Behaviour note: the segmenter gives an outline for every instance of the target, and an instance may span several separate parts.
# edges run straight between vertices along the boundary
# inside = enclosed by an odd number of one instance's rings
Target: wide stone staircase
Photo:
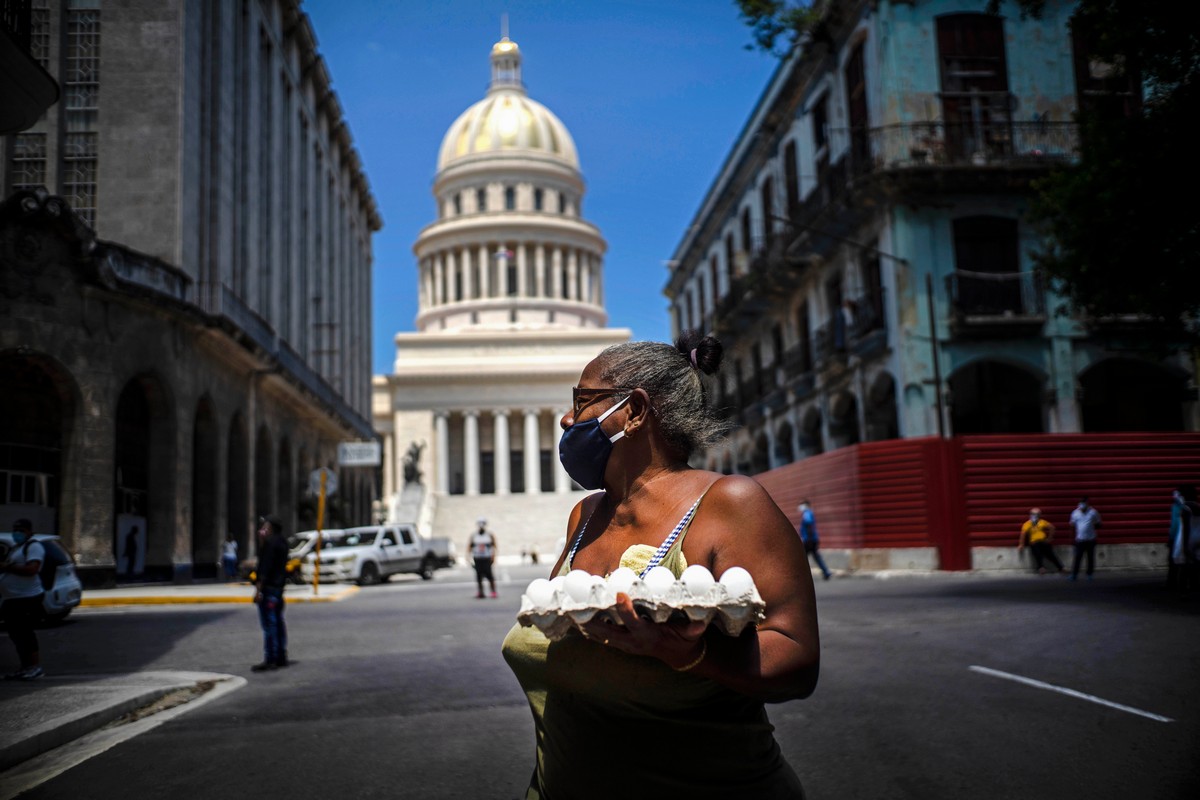
[[[501,496],[487,494],[471,496],[463,495],[437,495],[432,524],[432,535],[449,537],[456,547],[460,557],[467,558],[466,546],[469,537],[476,527],[476,519],[487,518],[489,528],[497,538],[499,560],[506,561],[536,547],[540,562],[552,564],[565,533],[571,508],[587,493],[574,491],[561,494],[550,493],[533,495],[520,494]]]

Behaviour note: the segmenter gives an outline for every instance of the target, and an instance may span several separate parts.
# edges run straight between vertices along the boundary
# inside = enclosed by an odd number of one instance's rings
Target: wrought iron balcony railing
[[[1032,272],[996,273],[965,271],[959,270],[946,277],[946,285],[954,315],[961,321],[968,321],[972,318],[1040,318],[1044,316],[1044,297],[1040,277]]]
[[[884,126],[868,130],[869,164],[854,164],[855,173],[934,166],[1017,166],[1071,161],[1078,156],[1078,125],[1069,122],[994,120],[985,122],[965,122],[957,123],[935,122]]]

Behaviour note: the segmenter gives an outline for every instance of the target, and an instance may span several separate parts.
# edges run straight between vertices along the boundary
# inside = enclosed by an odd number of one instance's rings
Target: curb
[[[92,595],[85,593],[80,602],[80,607],[102,607],[144,605],[225,604],[248,604],[253,602],[253,596],[183,595],[113,596],[109,597]],[[304,603],[338,602],[359,592],[357,585],[341,588],[336,594],[329,595],[284,597],[289,604]]]

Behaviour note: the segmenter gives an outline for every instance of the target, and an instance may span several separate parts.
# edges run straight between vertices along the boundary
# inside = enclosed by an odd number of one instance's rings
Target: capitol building
[[[450,126],[440,146],[435,181],[436,219],[421,231],[414,246],[419,301],[415,332],[398,333],[393,374],[374,376],[372,420],[384,443],[383,512],[389,521],[415,521],[424,534],[449,536],[461,547],[478,517],[486,517],[498,538],[503,556],[534,548],[547,557],[565,530],[567,514],[582,493],[558,463],[559,420],[570,405],[571,389],[585,365],[605,347],[630,340],[630,330],[606,328],[603,275],[605,241],[598,228],[582,218],[584,184],[573,138],[552,111],[528,97],[521,76],[521,51],[505,36],[491,48],[491,84],[485,97],[462,113]]]

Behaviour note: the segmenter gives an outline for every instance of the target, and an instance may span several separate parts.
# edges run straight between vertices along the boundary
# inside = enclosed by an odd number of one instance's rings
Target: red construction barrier
[[[823,546],[832,548],[937,547],[942,569],[969,569],[972,546],[1013,546],[1030,507],[1040,507],[1044,517],[1060,528],[1060,541],[1070,540],[1069,514],[1084,495],[1102,514],[1101,541],[1107,544],[1156,543],[1165,540],[1173,488],[1180,483],[1200,484],[1200,433],[1119,433],[1115,434],[1003,435],[902,439],[854,445],[755,475],[794,524],[800,519],[796,506],[805,497],[813,503]]]

